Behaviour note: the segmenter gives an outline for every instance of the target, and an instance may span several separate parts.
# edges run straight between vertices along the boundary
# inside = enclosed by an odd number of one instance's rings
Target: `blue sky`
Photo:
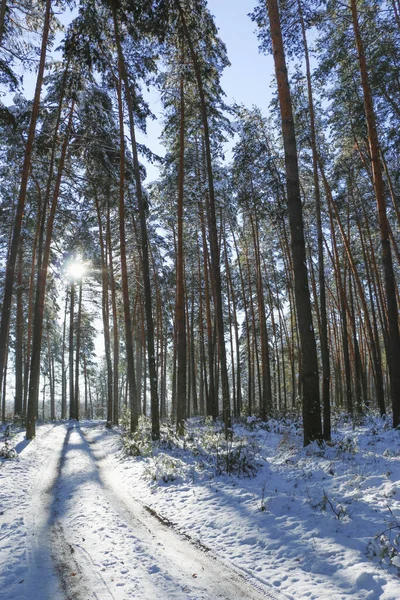
[[[256,4],[256,0],[208,0],[209,11],[214,15],[216,24],[219,30],[219,36],[226,45],[231,66],[225,69],[221,82],[228,104],[241,103],[248,107],[256,105],[266,114],[271,97],[271,82],[274,76],[274,69],[272,56],[261,55],[258,49],[258,40],[255,32],[256,26],[248,16]],[[147,136],[137,135],[141,142],[147,144],[155,153],[164,154],[158,139],[161,129],[161,123],[157,121],[147,123]],[[146,163],[147,173],[147,181],[152,181],[157,177],[158,171],[157,167]],[[156,94],[152,92],[151,97],[154,112],[158,113],[161,109],[160,103],[156,99]],[[229,159],[231,143],[228,142],[226,155]]]
[[[222,80],[222,86],[227,96],[228,103],[235,101],[250,107],[254,104],[266,111],[271,95],[270,85],[273,74],[273,60],[271,56],[261,55],[258,50],[258,40],[255,32],[256,26],[247,15],[253,10],[257,0],[208,0],[209,11],[214,15],[216,24],[219,29],[219,35],[226,45],[231,67],[226,69]]]

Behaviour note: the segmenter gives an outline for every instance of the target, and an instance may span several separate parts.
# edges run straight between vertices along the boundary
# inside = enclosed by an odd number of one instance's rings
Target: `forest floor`
[[[22,430],[14,429],[7,446],[16,450],[16,458],[0,458],[0,600],[110,600],[195,600],[234,599],[400,600],[400,435],[379,418],[370,418],[355,428],[349,423],[339,422],[330,445],[302,447],[301,431],[293,423],[273,421],[265,425],[252,419],[235,427],[234,439],[226,443],[219,427],[193,419],[183,440],[164,428],[160,444],[151,444],[146,423],[134,439],[121,437],[121,430],[106,430],[103,422],[60,423],[38,425],[36,439],[28,444]],[[0,452],[4,445],[4,429],[0,431]]]

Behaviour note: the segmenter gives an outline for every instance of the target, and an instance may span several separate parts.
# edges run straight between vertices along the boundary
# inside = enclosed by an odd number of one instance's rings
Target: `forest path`
[[[122,478],[113,470],[112,462],[101,447],[101,436],[95,443],[89,428],[83,429],[78,425],[67,427],[63,443],[58,442],[44,464],[34,492],[31,511],[29,576],[25,588],[31,600],[87,600],[91,599],[106,600],[201,600],[234,599],[258,600],[262,598],[278,598],[277,594],[255,589],[241,574],[223,564],[164,525],[151,515],[126,492]]]

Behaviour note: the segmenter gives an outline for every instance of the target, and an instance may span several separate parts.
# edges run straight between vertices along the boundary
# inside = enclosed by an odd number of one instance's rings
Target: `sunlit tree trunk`
[[[72,279],[70,287],[70,311],[69,334],[69,397],[70,401],[69,412],[69,418],[72,420],[77,418],[75,403],[74,386],[74,321],[75,299],[75,284]]]
[[[387,307],[389,342],[387,360],[389,369],[390,391],[393,414],[393,427],[400,426],[400,345],[399,318],[396,294],[396,286],[392,260],[388,220],[386,210],[386,203],[380,156],[380,151],[372,95],[369,81],[368,70],[358,19],[357,0],[351,0],[350,5],[352,14],[354,33],[358,56],[364,101],[364,107],[367,124],[375,194],[377,205],[380,232]]]
[[[38,275],[35,303],[33,327],[32,348],[30,371],[26,434],[27,439],[32,439],[35,435],[35,422],[37,411],[39,389],[40,369],[40,360],[43,332],[44,303],[45,301],[46,285],[54,222],[60,191],[61,183],[72,123],[75,105],[74,100],[70,109],[66,132],[64,136],[58,167],[58,170],[53,192],[52,200],[46,226],[45,245]]]
[[[99,235],[100,255],[102,280],[102,307],[103,329],[105,354],[107,373],[107,412],[106,427],[111,429],[113,422],[113,373],[111,355],[110,326],[109,311],[109,277],[107,259],[107,235],[105,242],[103,232],[103,226],[99,202],[96,191],[94,190],[95,205],[96,209],[98,223]]]
[[[67,419],[67,379],[66,375],[65,354],[66,335],[67,319],[68,303],[69,295],[67,291],[65,297],[65,302],[63,322],[62,346],[61,351],[61,419]]]
[[[122,91],[122,80],[123,66],[121,57],[119,52],[118,63],[118,79],[116,83],[118,102],[120,154],[119,181],[119,231],[121,272],[125,333],[125,342],[127,366],[127,374],[129,394],[129,401],[131,413],[131,432],[135,432],[138,426],[139,410],[137,399],[136,382],[134,361],[132,324],[129,294],[127,262],[126,252],[125,201],[125,144],[124,121]],[[114,15],[115,35],[119,37],[116,21],[115,8]]]
[[[107,242],[106,257],[108,248],[108,259],[109,277],[111,296],[113,331],[113,411],[113,424],[118,426],[119,418],[119,400],[120,396],[119,389],[119,355],[120,357],[119,341],[120,337],[119,332],[116,290],[114,268],[114,262],[111,231],[111,224],[109,200],[107,198],[107,217],[106,234]]]
[[[175,0],[185,34],[193,65],[198,88],[204,137],[208,186],[208,196],[206,200],[211,261],[211,272],[213,280],[213,289],[215,297],[215,308],[221,378],[223,415],[225,432],[225,436],[229,436],[231,432],[231,413],[228,375],[224,329],[221,276],[220,265],[220,254],[218,240],[213,172],[207,106],[204,90],[202,75],[195,48],[187,25],[184,11],[179,0]]]
[[[118,66],[121,80],[124,84],[125,97],[127,102],[130,134],[135,185],[139,214],[142,257],[142,268],[147,334],[147,346],[150,387],[152,432],[153,440],[159,439],[160,435],[159,408],[158,389],[154,337],[154,325],[152,311],[152,292],[151,288],[147,226],[146,219],[146,205],[142,187],[135,132],[133,102],[131,90],[122,49],[117,17],[117,3],[113,0],[111,4],[113,17],[115,39],[118,55]]]
[[[298,0],[298,5],[303,41],[305,57],[310,121],[311,143],[313,161],[313,172],[316,218],[318,241],[318,267],[319,289],[320,327],[320,339],[322,370],[322,392],[323,420],[323,435],[325,440],[330,440],[331,436],[331,418],[330,395],[330,364],[328,340],[328,328],[326,298],[325,269],[324,262],[323,239],[320,190],[318,170],[317,145],[316,136],[315,115],[309,52],[302,7],[302,0]]]
[[[321,414],[319,388],[318,363],[313,325],[307,272],[303,223],[296,141],[290,91],[277,0],[267,0],[271,36],[274,55],[274,59],[282,124],[282,129],[285,157],[288,208],[291,237],[291,251],[293,263],[295,290],[295,295],[301,352],[301,370],[303,405],[304,445],[309,444],[312,440],[322,440]]]
[[[184,269],[183,230],[184,175],[185,163],[184,165],[185,145],[185,109],[184,86],[183,75],[180,76],[180,105],[179,148],[178,196],[177,205],[177,239],[176,270],[176,306],[175,310],[176,332],[177,356],[177,387],[176,392],[177,414],[177,432],[180,436],[184,434],[184,421],[186,417],[186,364],[187,348],[185,318],[185,302]]]
[[[76,322],[76,331],[75,354],[75,378],[74,393],[75,419],[79,421],[80,415],[80,388],[79,384],[80,374],[80,361],[81,339],[81,329],[82,307],[82,293],[83,283],[81,278],[79,282],[79,287],[78,306]]]
[[[12,295],[15,275],[15,267],[17,256],[25,207],[27,187],[31,162],[32,149],[35,136],[37,118],[39,111],[40,97],[44,75],[47,46],[50,28],[51,8],[51,0],[46,0],[39,66],[37,77],[30,122],[24,157],[16,214],[11,245],[6,267],[6,277],[5,281],[0,328],[0,390],[1,388],[5,361],[10,320]]]
[[[15,398],[14,411],[15,415],[20,417],[24,416],[23,411],[23,348],[24,326],[23,299],[23,245],[21,239],[18,256],[17,277],[17,296],[16,319],[15,355]]]

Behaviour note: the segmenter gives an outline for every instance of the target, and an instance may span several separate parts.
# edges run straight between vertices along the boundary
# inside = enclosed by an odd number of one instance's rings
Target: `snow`
[[[301,432],[291,422],[270,422],[266,427],[253,419],[236,427],[233,439],[227,446],[217,427],[192,419],[185,440],[164,433],[163,442],[153,447],[143,430],[125,447],[138,456],[127,456],[119,430],[106,430],[103,422],[62,423],[38,425],[36,440],[26,443],[23,432],[14,430],[11,441],[18,453],[18,459],[0,458],[0,600],[113,599],[123,600],[245,598],[357,600],[396,600],[400,599],[400,434],[378,418],[372,418],[356,428],[343,420],[336,429],[332,443],[321,447],[315,444],[303,449]],[[226,449],[236,458],[226,473]]]

